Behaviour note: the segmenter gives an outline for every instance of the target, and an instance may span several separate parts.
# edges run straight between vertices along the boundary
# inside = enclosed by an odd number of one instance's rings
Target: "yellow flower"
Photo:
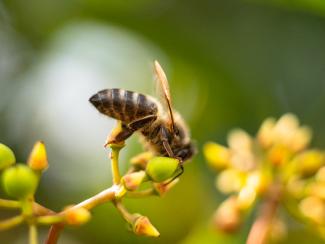
[[[218,170],[226,167],[229,165],[230,155],[230,150],[223,146],[212,142],[209,142],[205,144],[203,150],[205,156],[210,166]]]

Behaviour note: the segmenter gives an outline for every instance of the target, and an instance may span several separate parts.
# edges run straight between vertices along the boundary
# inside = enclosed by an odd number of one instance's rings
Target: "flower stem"
[[[29,244],[38,244],[38,237],[37,226],[34,224],[30,224],[29,227]]]
[[[11,228],[20,224],[24,221],[24,217],[22,215],[18,215],[20,216],[16,216],[2,221],[0,221],[0,231],[6,230]]]
[[[116,208],[124,219],[130,224],[132,225],[132,223],[133,223],[135,219],[135,215],[128,212],[128,211],[121,202],[122,201],[115,201],[113,202]]]
[[[145,197],[152,196],[156,195],[155,190],[152,188],[151,188],[144,190],[140,191],[136,191],[132,192],[133,191],[127,192],[126,197],[131,198],[141,198]]]
[[[280,186],[276,185],[274,185],[270,190],[267,195],[265,200],[261,208],[259,215],[254,222],[251,228],[247,239],[246,244],[263,244],[267,243],[267,240],[270,228],[272,226],[272,222],[276,214],[279,204],[281,196],[281,191]]]
[[[112,150],[110,155],[111,161],[111,167],[113,180],[113,184],[118,185],[120,182],[121,178],[119,170],[119,164],[118,162],[119,158],[119,154],[120,150],[124,147],[124,143],[122,144],[109,144],[109,145],[111,149]]]
[[[76,208],[84,208],[88,210],[89,210],[101,204],[111,201],[115,199],[115,195],[119,190],[120,186],[114,185],[113,186],[89,198],[70,208],[69,210]],[[59,223],[51,226],[47,239],[46,244],[56,244],[60,234],[61,230],[63,230],[64,226],[64,224],[63,223]],[[61,214],[65,211],[62,212],[58,214]]]
[[[0,207],[5,208],[17,209],[21,207],[21,203],[18,201],[4,199],[0,199]]]

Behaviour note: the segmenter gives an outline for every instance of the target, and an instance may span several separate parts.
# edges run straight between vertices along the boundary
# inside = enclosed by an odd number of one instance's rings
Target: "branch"
[[[274,185],[270,190],[261,208],[259,215],[255,221],[254,222],[251,228],[247,239],[246,244],[263,244],[267,243],[267,239],[269,231],[278,208],[280,199],[281,197],[281,191],[280,186],[276,185]]]
[[[90,198],[83,201],[78,204],[73,206],[68,210],[79,208],[84,208],[88,210],[89,210],[101,204],[111,201],[115,199],[115,195],[120,191],[120,186],[114,185],[113,186],[101,192]],[[64,223],[60,223],[51,226],[47,239],[46,244],[56,244],[59,237],[61,231],[64,227]],[[64,214],[64,210],[58,214]]]
[[[13,217],[9,219],[4,220],[0,222],[0,231],[6,230],[11,228],[20,224],[24,221],[24,216],[20,215],[19,216]]]

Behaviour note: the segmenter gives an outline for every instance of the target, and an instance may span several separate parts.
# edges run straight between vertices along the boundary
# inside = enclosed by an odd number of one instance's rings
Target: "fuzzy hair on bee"
[[[122,130],[109,141],[108,143],[121,143],[129,137],[135,132],[139,132],[145,145],[146,149],[152,151],[155,155],[166,156],[179,159],[181,164],[189,159],[195,154],[196,150],[190,138],[189,130],[180,114],[171,108],[171,102],[167,80],[165,75],[157,60],[155,63],[155,69],[158,79],[162,86],[161,91],[164,97],[162,102],[151,96],[118,88],[101,90],[92,96],[89,100],[99,112],[122,122]]]

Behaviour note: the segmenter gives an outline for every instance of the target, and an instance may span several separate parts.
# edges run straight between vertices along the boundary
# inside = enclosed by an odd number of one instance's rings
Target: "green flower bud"
[[[13,152],[10,148],[5,145],[0,143],[0,170],[1,170],[15,163],[16,159],[15,160],[15,156]]]
[[[177,169],[179,164],[179,162],[177,159],[165,157],[153,157],[148,163],[146,168],[146,172],[149,177],[155,182],[162,182],[172,177]]]
[[[38,178],[36,174],[28,166],[22,164],[12,167],[11,167],[5,170],[2,177],[4,189],[7,194],[12,197],[19,199],[23,199],[35,193],[38,183]]]

